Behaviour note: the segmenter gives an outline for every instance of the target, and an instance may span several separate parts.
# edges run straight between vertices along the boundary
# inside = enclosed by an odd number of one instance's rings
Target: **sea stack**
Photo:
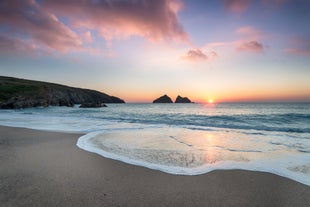
[[[178,95],[175,101],[175,103],[192,103],[191,100],[190,100],[186,97],[182,97]]]
[[[154,100],[153,103],[173,103],[173,102],[169,96],[165,95],[162,96]]]

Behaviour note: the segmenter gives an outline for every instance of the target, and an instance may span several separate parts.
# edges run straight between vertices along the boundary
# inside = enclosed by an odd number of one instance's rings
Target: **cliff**
[[[153,103],[173,103],[170,97],[166,95],[165,95],[163,96],[162,96],[154,100]]]
[[[34,107],[41,106],[73,106],[74,104],[93,103],[125,103],[122,99],[112,96],[93,90],[78,88],[71,87],[63,85],[51,83],[36,81],[21,79],[9,77],[0,76],[0,109],[14,109]]]

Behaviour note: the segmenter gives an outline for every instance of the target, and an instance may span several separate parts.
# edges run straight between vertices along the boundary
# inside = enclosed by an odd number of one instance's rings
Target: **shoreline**
[[[310,202],[310,187],[290,179],[269,173],[243,170],[216,170],[205,174],[192,176],[176,175],[169,174],[139,166],[132,165],[100,156],[80,149],[76,145],[78,139],[84,133],[70,133],[46,131],[12,127],[0,126],[0,204],[4,206],[203,206],[207,204],[212,206],[307,206]]]

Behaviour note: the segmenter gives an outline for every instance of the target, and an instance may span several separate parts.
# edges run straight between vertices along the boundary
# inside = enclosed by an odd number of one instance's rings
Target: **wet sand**
[[[81,134],[51,132],[0,126],[0,206],[115,206],[252,206],[308,206],[310,202],[310,187],[286,178],[268,173],[239,170],[214,171],[203,175],[195,176],[182,176],[169,174],[104,158],[96,154],[90,153],[76,147],[77,139]]]

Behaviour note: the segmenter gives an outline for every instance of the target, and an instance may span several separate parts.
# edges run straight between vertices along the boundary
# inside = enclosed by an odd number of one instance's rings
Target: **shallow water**
[[[60,131],[83,132],[87,134],[79,139],[77,145],[81,148],[111,158],[134,164],[175,174],[195,175],[205,173],[215,169],[241,169],[265,171],[275,173],[296,180],[310,186],[310,103],[294,103],[279,104],[269,103],[249,104],[235,104],[109,104],[107,108],[93,109],[86,109],[59,107],[38,108],[19,110],[0,110],[0,121],[1,125]]]

